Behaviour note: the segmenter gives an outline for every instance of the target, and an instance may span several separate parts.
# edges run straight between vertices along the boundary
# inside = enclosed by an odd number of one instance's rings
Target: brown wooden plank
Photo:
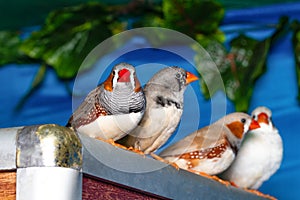
[[[3,171],[5,172],[0,172],[0,199],[3,200],[15,200],[16,198],[16,172],[14,171]]]
[[[82,200],[104,200],[102,199],[109,200],[133,200],[131,199],[138,200],[161,200],[166,198],[162,198],[149,194],[143,193],[142,191],[138,191],[130,188],[126,188],[126,186],[123,186],[111,183],[101,179],[96,179],[98,178],[87,176],[83,176],[83,181]]]

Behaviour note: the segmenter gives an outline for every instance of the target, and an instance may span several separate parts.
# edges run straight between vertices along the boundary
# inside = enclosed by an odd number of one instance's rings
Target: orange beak
[[[193,74],[189,72],[186,72],[186,84],[188,84],[199,79],[198,77]]]
[[[255,120],[252,119],[249,129],[249,130],[253,130],[259,128],[260,128],[260,127],[259,123]]]

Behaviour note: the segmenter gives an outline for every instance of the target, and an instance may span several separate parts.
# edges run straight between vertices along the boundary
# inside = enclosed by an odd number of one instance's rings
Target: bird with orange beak
[[[175,131],[180,121],[183,111],[184,101],[184,92],[186,89],[187,85],[194,81],[198,80],[198,77],[180,67],[167,67],[158,72],[149,80],[144,89],[146,100],[146,109],[143,118],[136,128],[124,138],[117,142],[127,147],[131,147],[147,154],[154,152],[164,144],[165,144],[170,137]]]
[[[239,153],[237,157],[230,167],[230,168],[220,175],[222,178],[231,182],[235,185],[242,188],[253,189],[257,189],[276,172],[279,168],[281,164],[283,155],[283,147],[282,140],[277,128],[273,124],[271,117],[272,113],[270,109],[261,106],[253,110],[252,115],[253,119],[257,120],[261,127],[249,132],[246,136],[241,146]]]
[[[174,163],[180,168],[196,173],[207,175],[215,175],[220,173],[227,169],[235,159],[245,134],[250,130],[258,129],[260,125],[247,114],[239,112],[235,112],[227,115],[220,119],[216,122],[192,133],[176,143],[170,146],[160,153],[160,157],[169,163]]]

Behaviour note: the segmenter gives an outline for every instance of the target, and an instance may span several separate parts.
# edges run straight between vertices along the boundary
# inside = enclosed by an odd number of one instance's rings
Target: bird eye
[[[177,78],[175,79],[181,79],[182,78],[182,74],[178,73],[177,73],[175,77]]]
[[[241,121],[243,124],[247,121],[246,120],[245,118],[242,118]]]
[[[253,114],[252,119],[256,120],[257,116],[255,114],[254,116]]]

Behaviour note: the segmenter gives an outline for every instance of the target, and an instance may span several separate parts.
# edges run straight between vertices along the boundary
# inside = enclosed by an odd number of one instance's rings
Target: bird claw
[[[145,157],[145,154],[141,151],[132,147],[127,148],[127,147],[115,142],[113,139],[110,139],[106,140],[102,138],[98,137],[94,139],[100,140],[104,142],[108,143],[116,147],[118,147],[122,149],[134,152],[141,155]]]
[[[230,181],[231,186],[238,188],[239,188],[238,185],[235,184],[235,182]]]
[[[143,156],[144,158],[146,156],[144,152],[138,149],[132,147],[128,147],[128,148],[124,146],[126,149],[127,150],[131,151],[138,154]]]
[[[243,189],[246,191],[257,195],[271,200],[278,200],[276,198],[270,195],[266,194],[263,193],[257,190],[251,189]]]
[[[153,153],[150,153],[151,157],[152,157],[157,160],[165,163],[172,166],[177,170],[179,170],[180,169],[178,165],[176,163],[172,162],[170,162],[157,155]]]
[[[227,187],[232,185],[232,183],[228,181],[218,178],[220,177],[214,176],[213,175],[213,179],[226,186],[227,186]]]

